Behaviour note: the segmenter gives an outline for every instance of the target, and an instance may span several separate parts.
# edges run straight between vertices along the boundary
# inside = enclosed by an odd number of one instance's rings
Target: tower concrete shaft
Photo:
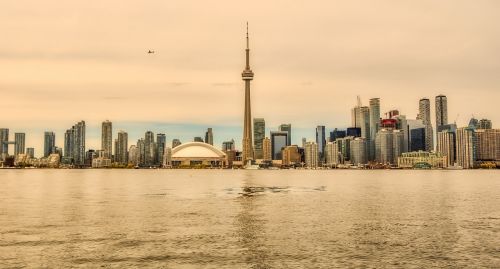
[[[251,106],[250,83],[252,79],[253,81],[254,74],[250,68],[249,54],[250,54],[249,44],[248,27],[248,23],[247,23],[246,46],[246,66],[242,73],[242,78],[245,82],[245,99],[244,122],[243,138],[242,145],[243,149],[242,154],[242,160],[245,165],[249,160],[253,160],[253,148],[251,112]]]

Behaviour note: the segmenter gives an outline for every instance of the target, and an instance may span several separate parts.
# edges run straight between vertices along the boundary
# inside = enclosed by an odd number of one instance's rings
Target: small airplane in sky
[[[152,54],[156,52],[153,50],[148,50],[147,54],[148,52],[148,54]]]

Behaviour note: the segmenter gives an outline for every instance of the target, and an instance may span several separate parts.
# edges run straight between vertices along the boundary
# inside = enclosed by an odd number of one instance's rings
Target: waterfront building
[[[235,143],[233,139],[229,141],[224,141],[222,144],[222,151],[226,152],[227,151],[235,150]]]
[[[208,128],[205,134],[205,140],[204,142],[213,146],[213,133],[212,128]]]
[[[308,142],[306,143],[305,152],[305,163],[306,167],[311,168],[317,168],[319,164],[319,146],[317,143],[313,142]]]
[[[394,150],[393,146],[394,144],[393,137],[393,129],[387,129],[383,128],[376,134],[376,162],[383,164],[394,164]]]
[[[92,168],[106,168],[111,167],[111,164],[112,162],[110,158],[103,156],[107,156],[109,153],[103,151],[102,157],[100,157],[92,158],[92,165],[91,163]]]
[[[155,143],[154,134],[152,131],[148,131],[145,133],[144,144],[144,165],[148,167],[154,165],[155,149]]]
[[[209,144],[202,142],[189,142],[172,149],[172,156],[171,158],[172,166],[176,167],[183,166],[199,166],[222,167],[226,165],[226,154]]]
[[[419,113],[417,117],[417,119],[421,120],[425,127],[425,150],[427,151],[431,151],[434,149],[433,142],[433,131],[432,124],[430,118],[430,102],[428,98],[422,98],[419,102]]]
[[[35,153],[34,148],[30,147],[29,147],[27,148],[26,149],[26,154],[29,158],[33,159],[35,155]]]
[[[350,162],[354,165],[361,165],[366,164],[368,160],[367,143],[368,140],[365,138],[358,138],[360,137],[350,140]]]
[[[173,139],[172,142],[172,149],[182,144],[180,140],[178,139]]]
[[[125,131],[121,131],[119,132],[118,133],[118,137],[116,141],[115,152],[115,161],[120,164],[124,165],[128,164],[128,135]],[[106,156],[106,152],[104,153],[105,155],[103,156]]]
[[[476,160],[476,137],[475,133],[474,128],[466,127],[458,128],[456,134],[456,156],[457,164],[462,167],[466,169],[473,168]]]
[[[492,129],[492,124],[491,120],[485,119],[481,119],[478,123],[477,129]]]
[[[347,128],[346,132],[346,136],[359,137],[361,137],[362,133],[361,132],[361,128],[357,127],[351,127]]]
[[[55,153],[55,133],[46,131],[44,134],[44,157],[48,157],[50,154]]]
[[[7,128],[0,128],[0,160],[4,160],[9,154],[8,153],[9,131],[9,129]]]
[[[111,159],[112,157],[112,124],[113,123],[108,120],[102,122],[101,149],[103,152],[103,158]]]
[[[439,95],[435,97],[435,104],[436,124],[436,128],[437,132],[440,132],[440,127],[448,124],[447,100],[447,97],[444,95]]]
[[[254,154],[255,159],[263,159],[263,140],[265,137],[265,122],[264,118],[254,118],[253,120],[254,140]]]
[[[272,150],[271,141],[269,138],[265,137],[263,140],[263,160],[266,161],[271,161],[272,159]]]
[[[301,155],[299,151],[299,149],[297,145],[292,145],[284,148],[282,154],[282,164],[285,166],[293,166],[300,165],[301,161]]]
[[[243,148],[242,155],[242,163],[245,164],[254,159],[253,150],[252,133],[251,118],[251,105],[250,86],[250,82],[254,79],[254,74],[250,67],[250,53],[249,44],[248,25],[247,23],[246,46],[246,64],[245,68],[242,73],[242,78],[245,83],[245,99],[244,122],[243,134],[242,147]]]
[[[328,142],[325,147],[325,165],[329,167],[335,167],[339,164],[342,163],[339,156],[340,155],[339,148],[337,140],[333,142]]]
[[[500,161],[500,129],[478,129],[474,131],[477,138],[477,161]]]
[[[447,157],[441,155],[441,153],[428,152],[424,151],[420,151],[416,152],[411,152],[403,153],[402,156],[397,158],[398,167],[403,168],[443,168],[447,166]]]
[[[441,154],[442,156],[446,156],[447,158],[447,162],[445,166],[453,166],[455,162],[456,148],[456,141],[455,132],[451,130],[443,130],[445,131],[438,132],[437,135],[437,147],[436,152]]]
[[[270,133],[271,147],[272,160],[282,160],[282,149],[286,147],[288,142],[288,132],[278,131],[271,131]]]
[[[163,158],[164,160],[164,156],[166,144],[166,135],[162,133],[158,133],[156,136],[156,146],[155,153],[156,151],[155,160],[155,165],[160,166],[164,163]]]
[[[25,152],[25,133],[15,133],[15,142],[14,155],[16,156],[19,154],[24,154]]]
[[[324,149],[326,145],[325,126],[318,125],[316,128],[316,143],[318,147],[319,156],[319,160],[321,163],[324,157]]]
[[[283,131],[288,133],[287,147],[291,145],[291,139],[292,129],[291,124],[282,124],[278,127],[278,131]]]

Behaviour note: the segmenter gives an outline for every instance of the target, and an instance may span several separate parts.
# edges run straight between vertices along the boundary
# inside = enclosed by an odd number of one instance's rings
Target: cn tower
[[[249,57],[250,52],[249,45],[248,24],[247,22],[246,45],[246,66],[242,73],[242,78],[245,83],[245,101],[244,122],[243,139],[242,144],[243,148],[242,155],[242,161],[245,166],[249,161],[253,160],[253,145],[251,119],[251,114],[250,83],[252,79],[253,81],[254,74],[250,68]]]

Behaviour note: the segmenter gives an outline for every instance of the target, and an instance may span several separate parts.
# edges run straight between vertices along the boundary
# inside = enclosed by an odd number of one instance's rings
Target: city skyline
[[[313,21],[303,17],[284,25],[274,17],[278,11],[295,16],[304,11],[296,6],[269,5],[265,14],[257,17],[228,3],[228,9],[241,16],[218,18],[212,16],[201,26],[195,22],[174,24],[197,13],[186,4],[184,12],[178,12],[159,34],[157,25],[150,25],[138,31],[127,29],[127,34],[116,32],[107,37],[100,36],[100,27],[122,29],[127,10],[120,10],[110,15],[117,21],[102,26],[86,21],[103,15],[99,10],[48,1],[43,8],[37,1],[27,6],[27,11],[38,15],[37,24],[13,5],[7,4],[0,17],[21,28],[17,31],[5,26],[1,28],[8,38],[0,46],[1,71],[0,92],[10,116],[2,119],[2,126],[14,132],[26,132],[26,147],[35,147],[36,156],[40,156],[45,131],[56,132],[56,146],[61,147],[65,129],[79,119],[87,122],[87,147],[100,149],[100,123],[106,119],[113,121],[113,131],[123,130],[129,132],[129,145],[149,130],[167,135],[167,141],[176,138],[190,142],[194,136],[203,136],[207,127],[214,129],[214,145],[233,138],[241,149],[242,90],[238,72],[244,64],[241,54],[241,29],[246,17],[252,24],[252,33],[257,37],[252,44],[252,68],[259,73],[259,79],[252,83],[253,118],[264,118],[266,122],[266,135],[285,122],[293,125],[292,144],[300,144],[303,136],[313,141],[315,125],[324,125],[328,129],[350,127],[349,111],[356,103],[355,96],[360,95],[366,107],[370,98],[381,98],[381,114],[396,108],[409,119],[416,118],[415,100],[428,97],[433,105],[435,95],[448,95],[448,121],[465,127],[472,114],[479,119],[486,118],[498,123],[499,119],[493,101],[499,98],[497,71],[499,65],[484,55],[493,51],[492,42],[497,30],[489,24],[494,15],[486,4],[474,4],[474,11],[465,3],[454,2],[453,12],[476,19],[459,32],[452,31],[465,22],[449,13],[446,2],[429,10],[414,4],[380,5],[387,18],[371,26],[370,19],[380,19],[382,15],[371,10],[372,4],[355,11],[352,4],[336,3],[334,13],[338,17],[310,5],[302,7],[315,12],[318,20]],[[418,26],[404,18],[403,14],[414,16],[427,13],[442,15],[443,21],[425,20]],[[50,7],[55,4],[67,13],[57,14],[63,18],[80,18],[67,25],[55,25]],[[145,41],[117,47],[116,42],[130,36],[147,37]],[[81,42],[90,46],[75,45],[70,37],[80,30],[88,34]],[[150,12],[151,18],[161,20],[160,13],[147,5],[140,5],[137,10]],[[48,42],[42,42],[36,30],[46,30]],[[430,119],[435,131],[435,107],[431,104]],[[166,6],[153,1],[163,13],[174,12]],[[169,42],[170,37],[181,38],[182,48]],[[340,26],[354,28],[351,32],[356,38],[347,34]],[[307,42],[308,38],[319,37],[326,42]],[[436,38],[434,26],[441,26],[440,38]],[[395,49],[402,44],[415,43],[403,50]],[[135,18],[146,26],[151,19]],[[468,102],[472,95],[483,102]],[[155,50],[154,56],[145,53],[150,47]],[[133,109],[138,105],[146,104],[148,109]],[[310,97],[314,98],[314,106],[305,101]],[[381,35],[372,41],[374,30]],[[190,34],[182,40],[182,33],[188,30]],[[217,13],[218,4],[208,9]],[[27,40],[20,47],[19,40]],[[180,59],[190,59],[179,64]],[[26,44],[38,44],[34,48]],[[404,7],[413,7],[411,12]],[[224,31],[219,31],[222,22]]]

